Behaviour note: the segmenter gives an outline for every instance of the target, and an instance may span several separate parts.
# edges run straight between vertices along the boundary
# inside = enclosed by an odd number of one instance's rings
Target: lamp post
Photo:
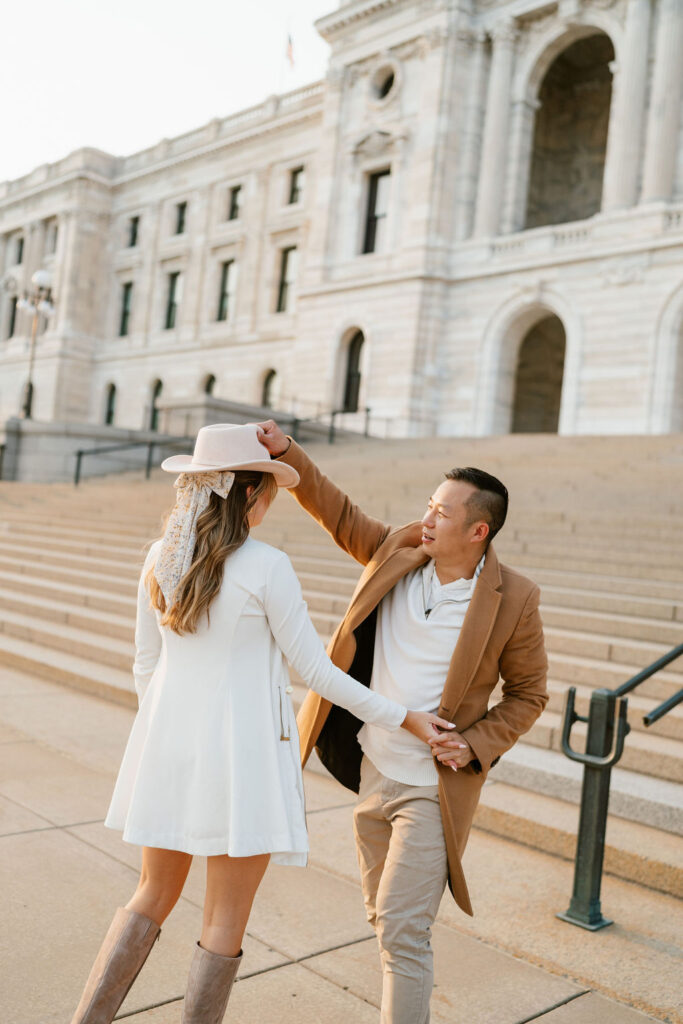
[[[32,415],[33,393],[33,376],[36,342],[39,319],[41,315],[47,318],[54,312],[54,307],[51,289],[52,279],[50,272],[41,268],[32,275],[31,282],[32,287],[29,291],[25,291],[23,296],[17,303],[17,310],[33,314],[29,353],[29,368],[22,409],[23,418],[30,419]]]

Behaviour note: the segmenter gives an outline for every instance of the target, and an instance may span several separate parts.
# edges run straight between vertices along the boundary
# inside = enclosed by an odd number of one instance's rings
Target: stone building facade
[[[57,312],[39,327],[35,350],[34,417],[45,420],[178,430],[178,416],[205,396],[296,409],[304,416],[344,408],[346,425],[361,427],[368,406],[372,432],[382,435],[482,435],[520,431],[579,433],[653,433],[683,430],[683,133],[681,129],[683,5],[680,0],[349,0],[317,23],[332,50],[325,80],[120,159],[88,148],[0,187],[0,419],[18,414],[28,373],[30,317],[15,306],[38,266],[52,270]]]

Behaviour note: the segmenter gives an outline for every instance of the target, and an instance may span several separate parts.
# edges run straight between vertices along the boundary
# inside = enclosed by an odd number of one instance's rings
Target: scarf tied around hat
[[[201,473],[181,473],[175,481],[176,501],[168,520],[154,570],[154,574],[163,594],[167,611],[172,605],[175,592],[180,582],[191,566],[196,545],[197,523],[199,517],[209,505],[211,493],[216,493],[223,499],[227,498],[236,476],[232,471],[210,471]]]

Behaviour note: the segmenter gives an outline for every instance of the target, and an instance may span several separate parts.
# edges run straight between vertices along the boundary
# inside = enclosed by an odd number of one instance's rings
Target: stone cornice
[[[260,135],[266,135],[320,116],[325,96],[324,79],[283,95],[269,98],[257,106],[209,123],[192,132],[165,140],[150,148],[120,158],[85,147],[50,165],[44,165],[19,178],[0,183],[0,214],[16,205],[78,180],[84,180],[110,189],[215,152]],[[178,143],[185,145],[186,137],[201,134],[201,141],[174,152]],[[109,164],[110,173],[106,175],[97,170],[97,162],[100,158]],[[42,175],[35,180],[37,171]],[[93,162],[88,158],[93,153]]]
[[[248,129],[231,136],[223,137],[212,143],[189,150],[166,159],[161,159],[127,173],[116,174],[111,178],[105,178],[87,169],[79,168],[55,178],[45,180],[23,191],[18,191],[0,199],[0,216],[14,206],[23,204],[27,200],[40,196],[79,180],[85,180],[112,190],[133,181],[139,180],[196,159],[211,155],[229,147],[261,135],[267,135],[320,116],[321,106],[296,112],[288,117],[279,117],[269,122],[261,122]],[[125,157],[121,161],[125,168]]]
[[[114,188],[173,167],[179,166],[183,163],[213,154],[236,144],[241,143],[258,136],[271,134],[285,128],[319,117],[321,113],[321,108],[310,109],[294,114],[287,118],[279,118],[268,123],[262,123],[233,136],[222,138],[218,141],[158,162],[116,177],[111,183]]]
[[[406,0],[355,0],[355,2],[348,3],[330,14],[322,17],[315,22],[315,27],[326,41],[331,42],[333,38],[349,26],[378,12],[387,10],[393,7],[402,6]]]

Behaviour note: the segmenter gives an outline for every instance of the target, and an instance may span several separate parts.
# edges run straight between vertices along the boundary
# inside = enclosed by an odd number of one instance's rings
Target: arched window
[[[549,315],[537,322],[526,334],[519,349],[515,378],[515,387],[511,428],[512,433],[556,433],[558,429],[563,381],[566,337],[562,321],[555,315]]]
[[[361,379],[360,364],[362,348],[364,343],[364,336],[362,331],[358,330],[353,335],[348,344],[343,406],[343,412],[358,412],[358,407]]]
[[[271,408],[277,397],[278,389],[278,376],[276,370],[271,368],[266,373],[263,380],[261,402],[261,406]]]
[[[105,414],[104,425],[113,425],[115,417],[116,398],[117,392],[116,386],[114,383],[110,383],[107,388],[106,395]]]
[[[210,374],[205,378],[203,391],[207,395],[213,395],[216,383],[216,377],[212,374]]]
[[[151,397],[151,405],[150,412],[149,429],[156,432],[159,428],[159,415],[158,400],[161,395],[163,388],[163,384],[161,380],[157,379],[152,386]]]
[[[574,41],[556,57],[546,72],[540,86],[534,128],[525,227],[530,228],[579,220],[595,215],[601,208],[603,176],[612,90],[612,73],[610,67],[615,55],[611,40],[603,33],[599,32]]]

